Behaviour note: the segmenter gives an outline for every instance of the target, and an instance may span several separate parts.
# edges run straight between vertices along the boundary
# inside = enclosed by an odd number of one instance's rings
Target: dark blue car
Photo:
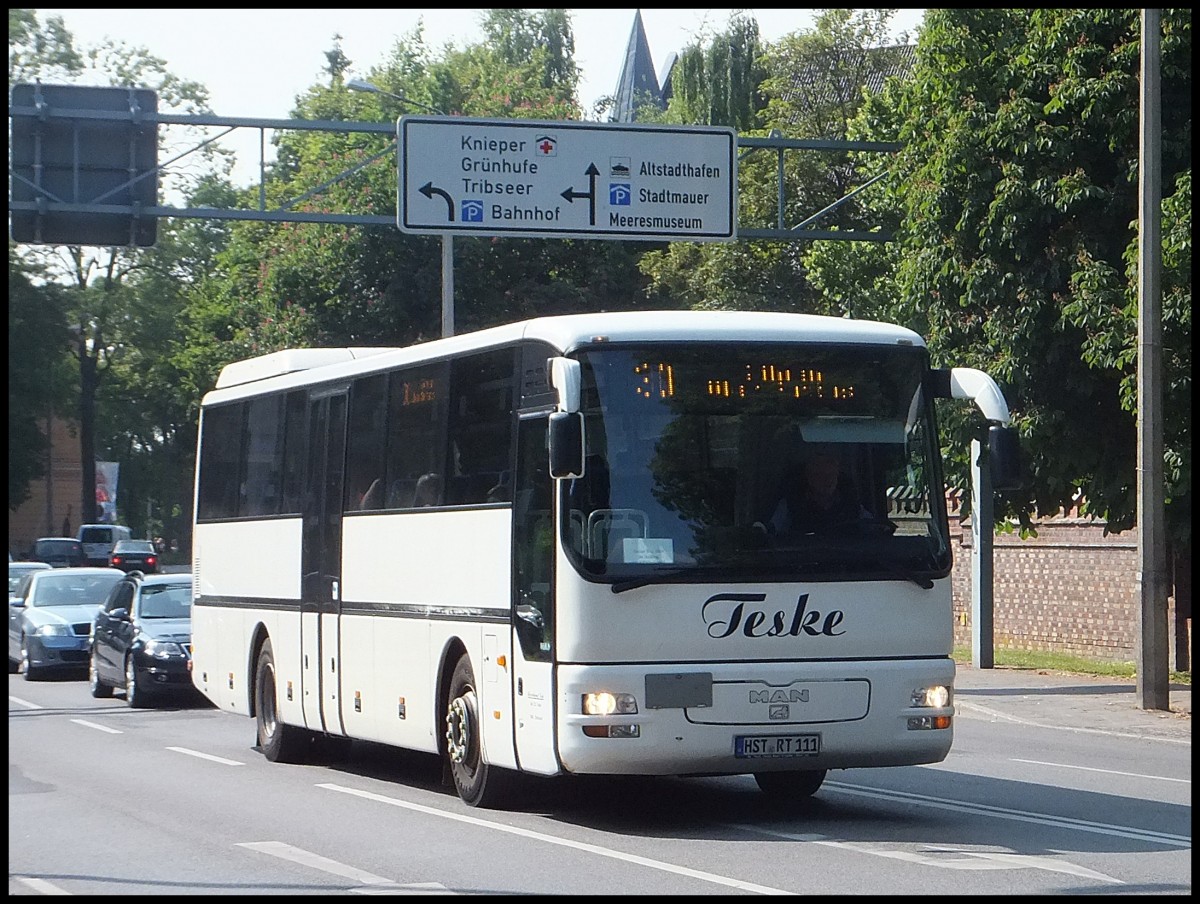
[[[190,574],[169,574],[147,575],[133,570],[116,583],[94,615],[89,662],[89,680],[92,697],[110,697],[115,689],[122,689],[127,703],[132,708],[146,707],[167,696],[190,695],[193,691],[190,666],[192,579]]]

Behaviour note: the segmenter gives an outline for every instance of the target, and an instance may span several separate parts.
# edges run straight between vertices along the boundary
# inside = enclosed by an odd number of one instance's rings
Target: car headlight
[[[173,642],[153,640],[146,640],[144,650],[146,654],[157,659],[184,658],[185,654],[179,644]]]
[[[57,624],[45,624],[36,628],[33,633],[38,636],[48,637],[49,636],[70,636],[73,632],[67,625]]]

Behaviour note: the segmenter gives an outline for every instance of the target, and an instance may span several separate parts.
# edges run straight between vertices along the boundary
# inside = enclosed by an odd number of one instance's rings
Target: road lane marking
[[[410,884],[387,886],[372,886],[348,889],[350,893],[361,895],[387,895],[391,896],[407,894],[434,895],[442,894],[447,895],[454,895],[458,893],[448,889],[440,883],[410,883]]]
[[[83,726],[95,729],[112,734],[119,734],[123,733],[122,731],[96,723],[81,719],[71,719],[72,722]]]
[[[1012,758],[1012,762],[1025,763],[1067,769],[1072,769],[1128,777],[1157,780],[1190,784],[1190,779],[1175,778],[1111,770],[1067,764]]]
[[[452,894],[442,884],[433,882],[401,884],[389,879],[282,842],[237,843],[242,847],[355,881],[367,887],[348,889],[354,894],[399,894],[412,893],[416,894],[441,893]]]
[[[11,695],[9,697],[9,701],[30,710],[39,710],[44,707]]]
[[[931,846],[922,851],[906,851],[885,848],[872,843],[839,841],[819,834],[794,833],[747,824],[728,824],[730,828],[789,840],[828,846],[858,853],[898,860],[945,869],[976,871],[1018,869],[1041,869],[1114,884],[1126,884],[1116,878],[1067,862],[1048,857],[1002,852],[977,851],[960,848]],[[959,855],[954,860],[938,855],[946,855]]]
[[[832,783],[827,782],[823,787],[836,792],[903,803],[978,815],[982,813],[999,818],[1032,823],[1052,827],[1063,828],[1142,841],[1171,847],[1190,848],[1192,844],[1191,837],[1181,835],[1088,821],[1066,817],[1052,816],[994,806],[985,804],[961,802],[918,794],[853,785],[840,782]]]
[[[691,878],[755,893],[777,895],[788,895],[792,892],[735,879],[635,855],[591,844],[570,840],[556,836],[412,803],[370,792],[330,783],[318,783],[317,787],[339,792],[433,816],[441,817],[484,828],[570,848],[584,852]]]
[[[1155,735],[1148,735],[1064,725],[1052,724],[1024,719],[994,710],[976,703],[955,699],[956,709],[978,712],[997,720],[1041,728],[1132,739],[1191,745],[1191,738],[1172,738]]]
[[[23,884],[40,894],[45,895],[71,895],[72,893],[56,886],[45,880],[31,877],[13,876],[14,880]]]
[[[182,747],[168,746],[166,749],[185,754],[191,756],[227,765],[236,766],[245,765],[241,762],[205,753]]]
[[[281,842],[255,842],[253,843],[238,843],[237,846],[253,850],[339,876],[365,885],[386,886],[396,886],[395,881]]]

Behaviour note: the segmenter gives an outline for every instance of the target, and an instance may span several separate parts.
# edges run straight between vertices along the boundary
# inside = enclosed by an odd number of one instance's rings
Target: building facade
[[[75,536],[82,519],[79,512],[82,490],[82,474],[78,429],[75,423],[66,419],[54,417],[47,420],[49,443],[45,476],[29,483],[30,497],[15,510],[10,509],[8,543],[9,552],[15,558],[28,551],[35,539],[44,537]]]

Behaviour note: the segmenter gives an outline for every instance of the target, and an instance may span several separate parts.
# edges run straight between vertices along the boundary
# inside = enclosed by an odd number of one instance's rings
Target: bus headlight
[[[941,685],[936,685],[927,687],[914,689],[911,698],[912,707],[930,709],[942,709],[948,706],[952,699],[952,688]],[[949,729],[952,724],[952,715],[926,715],[915,717],[908,717],[907,722],[907,730],[938,730]]]
[[[950,688],[942,685],[938,685],[922,688],[918,688],[913,691],[911,700],[914,707],[927,708],[943,708],[949,705],[952,698],[952,692]]]
[[[617,714],[636,714],[638,710],[636,699],[632,694],[619,693],[615,694],[606,691],[602,692],[585,693],[582,697],[582,714],[602,716]]]

